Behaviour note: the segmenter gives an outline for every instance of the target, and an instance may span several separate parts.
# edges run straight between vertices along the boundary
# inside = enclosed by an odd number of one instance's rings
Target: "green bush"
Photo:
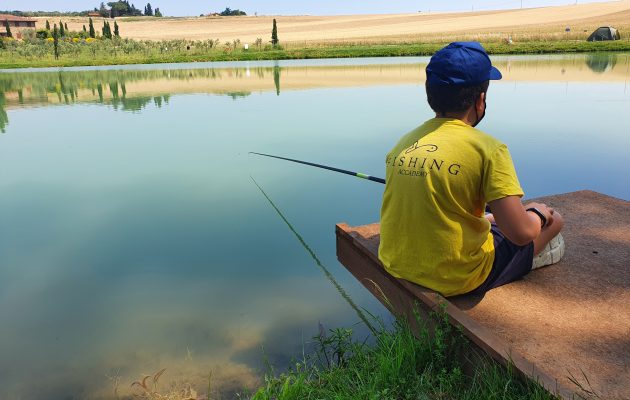
[[[49,37],[51,37],[50,31],[45,29],[39,29],[41,30],[37,30],[36,35],[37,38],[40,39],[46,39]]]
[[[72,32],[72,36],[73,38],[86,39],[90,37],[89,33],[86,31],[80,31],[76,32]]]

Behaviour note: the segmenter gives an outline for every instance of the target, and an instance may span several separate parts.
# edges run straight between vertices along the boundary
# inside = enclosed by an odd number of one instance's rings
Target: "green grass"
[[[401,400],[421,399],[486,400],[499,399],[508,400],[517,399],[530,400],[557,399],[533,381],[524,382],[518,379],[513,372],[500,366],[488,359],[477,355],[474,360],[465,359],[461,356],[470,345],[460,332],[451,327],[444,317],[438,318],[441,322],[432,336],[424,329],[417,339],[406,323],[399,322],[389,329],[381,326],[372,345],[352,339],[352,331],[348,329],[336,329],[315,338],[318,350],[315,354],[295,363],[290,371],[277,376],[267,376],[263,387],[254,394],[252,400],[357,399]]]
[[[100,40],[93,43],[60,43],[61,55],[59,59],[54,58],[52,52],[52,44],[32,40],[27,42],[15,42],[6,44],[0,50],[0,68],[4,69],[34,67],[56,67],[169,63],[220,61],[274,60],[293,59],[380,57],[411,56],[424,56],[431,55],[447,43],[408,43],[374,44],[367,43],[351,44],[292,44],[287,48],[251,48],[246,52],[239,44],[233,45],[208,42],[188,42],[183,40],[163,42],[142,42],[130,40]],[[520,42],[509,45],[498,41],[483,43],[490,54],[535,54],[613,51],[630,51],[630,39],[611,42],[591,42],[567,40],[565,41],[536,41]]]

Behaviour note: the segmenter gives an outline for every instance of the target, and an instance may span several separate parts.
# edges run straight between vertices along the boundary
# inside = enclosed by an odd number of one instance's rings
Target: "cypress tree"
[[[120,37],[119,32],[119,27],[116,21],[114,21],[114,36],[119,37]]]
[[[112,33],[110,25],[107,21],[104,21],[102,32],[103,38],[111,39],[112,37]]]
[[[91,38],[95,38],[95,31],[92,18],[89,18],[89,35]]]
[[[63,25],[62,21],[60,21],[59,34],[62,37],[66,36],[65,35],[64,25]]]
[[[55,59],[58,59],[59,57],[58,42],[59,36],[59,32],[57,28],[57,27],[56,23],[54,26],[53,35],[54,51]]]
[[[277,31],[277,28],[276,19],[273,19],[273,23],[271,41],[272,45],[275,47],[279,42]]]
[[[67,21],[65,24],[65,31],[68,32],[69,32],[68,26],[67,25]]]
[[[7,37],[11,38],[13,37],[12,34],[9,23],[8,19],[5,19],[5,24]]]
[[[150,3],[147,3],[146,7],[145,8],[145,15],[148,16],[153,16],[153,12],[152,7]]]
[[[82,28],[83,32],[87,32],[86,27],[87,26],[83,25],[83,30]]]
[[[163,16],[159,8],[156,8],[154,14],[155,17],[161,17]]]
[[[46,30],[49,31],[50,31],[50,24],[48,20],[46,20],[46,24],[45,27],[46,25]]]

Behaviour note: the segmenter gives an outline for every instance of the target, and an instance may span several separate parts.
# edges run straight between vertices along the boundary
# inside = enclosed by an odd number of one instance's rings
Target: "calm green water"
[[[352,326],[365,335],[358,318],[250,180],[254,177],[358,305],[387,319],[387,314],[335,259],[334,223],[344,221],[354,225],[378,221],[382,185],[276,160],[247,156],[250,150],[315,161],[383,177],[385,154],[399,137],[431,116],[423,90],[424,58],[259,63],[201,64],[0,72],[0,258],[0,399],[109,398],[130,393],[131,382],[166,367],[161,389],[172,382],[181,387],[188,384],[205,394],[210,373],[213,393],[227,399],[244,388],[254,388],[264,370],[265,358],[281,370],[308,348],[320,322],[325,327]],[[490,86],[487,117],[479,127],[508,143],[527,197],[532,197],[587,188],[630,200],[628,112],[630,108],[630,54],[595,55],[495,58],[506,79]]]

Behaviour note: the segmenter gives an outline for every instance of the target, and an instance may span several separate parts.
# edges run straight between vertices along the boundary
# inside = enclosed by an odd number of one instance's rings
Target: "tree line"
[[[108,2],[107,6],[102,1],[99,8],[94,8],[94,11],[99,13],[103,17],[108,17],[113,18],[123,16],[149,16],[162,17],[163,15],[159,8],[155,8],[155,11],[149,2],[143,10],[137,9],[133,3],[130,4],[128,0],[120,0],[115,2]]]
[[[4,14],[17,16],[24,17],[50,17],[65,16],[70,17],[87,16],[90,11],[89,10],[83,11],[66,12],[54,11],[31,11],[9,10],[0,10],[0,14]]]
[[[228,7],[226,7],[226,9],[220,13],[219,14],[219,15],[224,16],[243,16],[247,15],[246,12],[236,9],[233,10]]]
[[[56,40],[63,38],[77,38],[84,39],[97,37],[96,30],[92,18],[89,18],[88,27],[84,24],[81,31],[77,32],[71,32],[68,28],[67,22],[65,23],[59,20],[59,27],[55,22],[53,28],[47,19],[45,25],[45,29],[41,29],[36,32],[36,37],[42,39],[52,38]],[[120,37],[119,27],[116,21],[114,21],[113,30],[111,24],[107,21],[103,21],[103,25],[101,29],[102,34],[102,38],[111,39],[114,37]]]
[[[0,14],[5,14],[24,17],[43,17],[66,16],[70,17],[87,16],[91,13],[97,12],[101,17],[108,18],[113,18],[121,16],[149,16],[162,17],[163,15],[159,8],[155,8],[149,3],[145,6],[143,10],[136,8],[134,4],[130,4],[128,0],[120,0],[118,1],[105,3],[101,2],[100,6],[91,10],[67,12],[51,11],[27,11],[11,10],[0,11]]]

